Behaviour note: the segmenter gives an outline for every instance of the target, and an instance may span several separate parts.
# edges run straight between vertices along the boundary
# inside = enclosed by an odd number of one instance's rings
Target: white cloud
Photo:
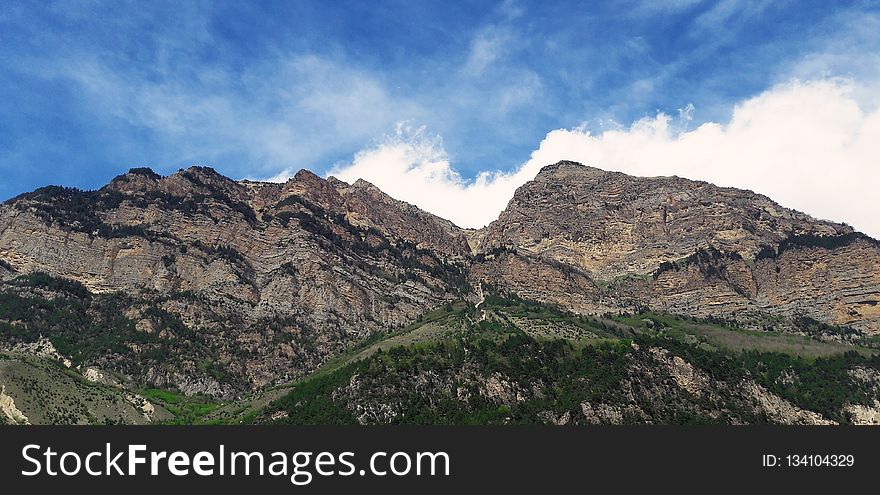
[[[349,182],[362,178],[371,182],[393,197],[415,204],[424,209],[466,227],[477,227],[487,224],[496,218],[511,197],[516,188],[534,176],[534,167],[526,166],[514,173],[481,172],[474,181],[465,181],[452,166],[439,138],[428,134],[425,128],[413,128],[399,125],[395,134],[372,148],[357,153],[352,163],[332,170],[329,174]]]
[[[534,177],[543,166],[566,158],[605,169],[646,176],[673,175],[704,180],[720,185],[747,188],[763,193],[785,206],[798,209],[818,217],[846,222],[871,235],[880,238],[880,160],[880,111],[857,99],[858,88],[851,80],[837,79],[783,84],[736,105],[729,123],[705,123],[690,131],[682,127],[693,109],[686,107],[678,123],[666,114],[640,120],[627,127],[611,128],[595,135],[584,129],[560,129],[549,132],[527,162],[511,173],[485,171],[472,181],[463,180],[451,164],[440,140],[423,130],[399,126],[396,134],[375,146],[357,153],[352,163],[336,168],[331,174],[349,182],[363,177],[389,194],[466,227],[479,227],[494,220],[510,199],[516,188]]]

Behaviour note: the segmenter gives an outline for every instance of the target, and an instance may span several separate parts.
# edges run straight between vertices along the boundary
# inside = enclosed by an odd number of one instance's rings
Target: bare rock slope
[[[20,196],[0,206],[0,255],[6,280],[38,272],[79,282],[88,289],[82,300],[113,294],[125,294],[121,316],[134,323],[135,333],[156,336],[147,343],[99,358],[104,361],[136,361],[142,364],[131,371],[136,382],[222,396],[299,376],[348,344],[381,330],[406,325],[431,308],[457,297],[466,281],[464,259],[468,252],[466,241],[450,223],[388,197],[366,183],[349,185],[302,171],[285,184],[234,182],[208,168],[194,167],[163,178],[147,169],[133,169],[96,192],[49,186]],[[176,359],[148,359],[154,349],[180,350]],[[206,351],[196,357],[184,349],[197,337]],[[34,289],[9,286],[16,297],[30,300]]]
[[[484,229],[474,276],[529,297],[558,304],[580,312],[598,312],[641,307],[694,316],[757,320],[767,316],[794,318],[807,317],[831,325],[845,325],[870,334],[880,333],[880,243],[845,225],[823,221],[783,207],[757,193],[674,177],[643,178],[605,171],[572,162],[561,162],[544,168],[534,180],[519,188],[500,218]]]

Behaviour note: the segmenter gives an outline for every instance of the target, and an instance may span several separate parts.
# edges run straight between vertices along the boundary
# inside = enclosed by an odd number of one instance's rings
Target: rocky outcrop
[[[12,346],[10,350],[17,353],[35,356],[52,360],[59,362],[67,368],[72,367],[72,362],[57,351],[50,339],[41,336],[39,339],[32,342],[19,342]]]
[[[847,410],[852,419],[852,423],[858,425],[880,425],[880,401],[875,400],[871,405],[854,404],[849,406]]]
[[[605,171],[572,162],[561,162],[545,167],[534,180],[519,188],[500,218],[487,227],[476,251],[484,256],[474,272],[475,279],[490,281],[526,297],[559,304],[582,313],[610,309],[648,308],[702,317],[713,316],[756,321],[767,315],[795,318],[804,316],[832,325],[845,325],[870,334],[880,333],[880,244],[848,226],[819,220],[783,207],[756,193],[673,177],[636,177]]]
[[[6,394],[5,386],[0,386],[0,414],[5,418],[5,422],[20,425],[29,425],[30,423],[26,415],[17,408],[14,399],[10,396]]]

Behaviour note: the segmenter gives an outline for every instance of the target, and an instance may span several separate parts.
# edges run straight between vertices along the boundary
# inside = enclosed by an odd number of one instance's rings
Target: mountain
[[[442,422],[437,410],[414,405],[447,394],[434,385],[407,391],[405,385],[435,378],[477,386],[499,373],[538,409],[525,409],[472,388],[468,394],[482,405],[460,421],[559,419],[565,413],[583,423],[584,403],[601,408],[624,399],[611,391],[641,383],[641,411],[587,414],[600,422],[616,418],[645,422],[713,421],[845,422],[872,414],[852,408],[873,408],[873,379],[858,381],[853,375],[873,377],[876,337],[880,332],[880,243],[845,225],[822,221],[783,207],[756,193],[673,177],[636,178],[565,161],[547,167],[519,189],[496,221],[481,230],[467,230],[387,195],[363,179],[351,184],[302,170],[284,184],[231,180],[206,167],[194,167],[163,177],[148,169],[132,169],[94,192],[49,185],[0,204],[0,350],[22,380],[45,381],[47,365],[78,383],[99,373],[117,409],[80,397],[77,415],[47,414],[25,389],[5,378],[8,418],[22,414],[48,422],[111,422],[216,420],[289,420],[294,409],[281,405],[292,383],[320,383],[329,375],[354,383],[367,366],[389,367],[387,359],[412,364],[411,356],[377,357],[373,351],[415,346],[432,359],[414,375],[392,373],[359,390],[346,404],[356,422],[387,422],[408,412],[379,398],[416,393],[405,402],[426,421]],[[832,398],[819,405],[801,398],[810,391],[784,389],[751,375],[708,380],[719,370],[703,365],[757,350],[800,359],[829,359],[827,366],[848,370]],[[519,347],[542,353],[564,352],[560,359],[585,372],[577,360],[620,365],[618,380],[592,403],[546,368],[544,378],[491,368],[492,359],[524,359]],[[716,401],[651,413],[651,402],[672,405],[700,395],[668,373],[650,374],[655,366],[680,367],[676,357],[710,378],[695,378]],[[684,355],[676,345],[649,339],[667,339],[700,348]],[[779,380],[795,379],[801,363],[776,357],[794,370]],[[572,351],[546,346],[545,339],[570,343]],[[535,309],[511,316],[507,308],[524,304]],[[751,407],[755,399],[789,413]],[[450,324],[428,325],[439,310]],[[51,354],[32,352],[38,342],[52,346]],[[142,404],[165,413],[143,418]],[[501,351],[483,352],[484,341],[495,342]],[[319,394],[309,398],[319,404],[335,401]],[[747,381],[753,394],[735,395]],[[855,352],[843,365],[832,359]],[[387,412],[363,417],[360,409]],[[446,356],[453,348],[470,358]],[[592,353],[594,343],[612,347]],[[710,335],[725,337],[712,345]]]
[[[828,325],[845,326],[870,335],[880,334],[880,243],[846,225],[817,220],[805,214],[785,208],[753,192],[674,177],[641,178],[601,170],[571,162],[561,162],[544,168],[535,179],[518,189],[506,209],[485,231],[479,251],[482,255],[472,270],[479,277],[526,297],[558,304],[578,312],[590,313],[647,308],[691,316],[728,318],[754,326],[781,325],[777,318],[796,319],[809,318]]]
[[[234,182],[208,168],[194,167],[163,178],[146,169],[133,170],[94,192],[49,186],[20,196],[0,206],[0,257],[5,267],[6,297],[15,298],[24,313],[45,285],[33,287],[33,273],[72,280],[72,290],[61,290],[60,300],[71,302],[65,309],[84,322],[113,314],[121,330],[114,330],[112,353],[83,351],[96,341],[85,329],[71,329],[61,351],[127,374],[136,383],[225,397],[302,375],[348,344],[384,329],[405,325],[426,311],[457,297],[466,281],[464,259],[469,251],[465,240],[450,223],[389,198],[365,182],[351,185],[325,180],[303,170],[285,184]],[[31,325],[29,337],[38,332],[39,325]]]

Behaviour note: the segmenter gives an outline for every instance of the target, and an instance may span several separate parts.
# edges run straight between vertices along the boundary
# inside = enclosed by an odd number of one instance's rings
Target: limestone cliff
[[[194,167],[163,178],[146,169],[131,170],[96,192],[49,187],[19,196],[0,206],[0,255],[5,279],[39,271],[80,282],[93,293],[136,295],[126,312],[141,332],[165,332],[163,338],[176,338],[150,310],[155,307],[181,321],[186,328],[206,336],[211,362],[232,370],[243,382],[234,386],[209,376],[193,379],[200,365],[183,356],[178,364],[160,363],[142,368],[135,381],[218,395],[233,395],[239,390],[287,380],[309,370],[347,344],[382,330],[408,324],[426,311],[458,296],[466,281],[463,256],[468,252],[466,241],[450,223],[391,199],[371,187],[325,180],[303,170],[285,184],[234,182],[208,168]]]
[[[757,321],[761,316],[808,317],[831,325],[846,325],[868,333],[880,333],[880,244],[848,226],[820,220],[783,207],[757,193],[674,177],[634,177],[565,161],[545,167],[534,180],[519,188],[500,218],[485,228],[474,272],[478,278],[505,287],[521,295],[559,304],[584,313],[643,307],[696,316],[715,316]]]

